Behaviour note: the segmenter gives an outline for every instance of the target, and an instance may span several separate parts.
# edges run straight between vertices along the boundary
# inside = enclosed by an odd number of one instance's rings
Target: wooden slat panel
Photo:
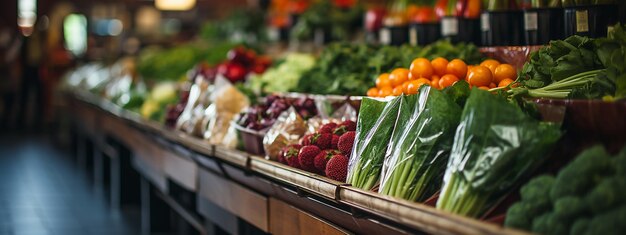
[[[332,225],[316,217],[295,208],[277,199],[271,198],[269,199],[270,209],[270,233],[278,235],[287,234],[285,235],[298,234],[327,234],[331,235],[338,234],[349,234],[348,232]]]
[[[201,196],[206,199],[243,219],[253,225],[266,232],[268,231],[268,203],[267,198],[235,183],[234,183],[208,171],[200,169],[199,174],[200,182],[199,191]]]
[[[132,160],[133,167],[145,178],[153,184],[160,191],[164,193],[168,192],[167,185],[167,180],[163,173],[158,169],[154,169],[152,165],[143,159],[135,156]]]
[[[188,190],[193,192],[197,192],[197,178],[198,168],[196,164],[193,160],[186,158],[178,156],[167,150],[163,149],[162,154],[164,158],[164,170],[167,176]]]

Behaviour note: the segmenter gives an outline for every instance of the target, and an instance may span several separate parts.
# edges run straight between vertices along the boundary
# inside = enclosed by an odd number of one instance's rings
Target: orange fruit
[[[481,86],[477,88],[484,90],[489,90],[490,88],[485,86]]]
[[[506,78],[502,80],[498,83],[498,87],[505,87],[514,82],[512,81],[514,80],[507,78]]]
[[[417,83],[418,84],[421,86],[421,85],[426,84],[430,85],[431,81],[428,79],[424,78],[420,78],[415,80]]]
[[[439,81],[439,85],[440,89],[442,89],[451,86],[458,81],[459,81],[458,77],[452,74],[447,74],[443,76],[442,76]]]
[[[492,82],[491,84],[490,82],[489,88],[495,88],[498,86],[496,84]]]
[[[387,73],[382,73],[384,74],[380,74],[376,79],[375,83],[377,88],[379,88],[387,86],[391,86],[391,82],[389,79],[389,74]]]
[[[517,78],[517,72],[515,68],[509,64],[502,64],[498,66],[497,66],[494,73],[494,81],[498,83],[504,79],[509,78],[509,79],[513,79]]]
[[[392,95],[397,96],[399,96],[403,94],[403,88],[401,84],[400,86],[398,86],[394,87],[392,91]]]
[[[492,74],[490,70],[486,67],[482,66],[473,66],[469,72],[467,77],[468,81],[471,85],[478,86],[489,86],[490,83],[491,85],[492,79]]]
[[[491,70],[492,73],[495,73],[495,69],[500,65],[500,62],[496,60],[492,59],[488,59],[484,61],[479,65],[486,67]]]
[[[392,95],[393,89],[391,87],[387,86],[388,87],[383,87],[379,89],[379,93],[378,96],[381,97],[386,97]]]
[[[455,59],[451,61],[447,64],[446,70],[446,74],[450,74],[454,75],[459,79],[465,79],[468,70],[465,62],[459,59]]]
[[[430,61],[428,59],[422,58],[418,58],[413,60],[411,64],[409,69],[412,76],[412,78],[428,78],[432,76],[434,72],[433,66],[432,66]]]
[[[431,62],[434,72],[435,75],[442,76],[446,74],[446,69],[449,62],[448,61],[448,60],[442,57],[440,57],[433,59]]]
[[[367,96],[370,97],[377,97],[379,93],[379,89],[375,87],[370,88],[367,92]]]
[[[408,94],[407,91],[407,87],[410,82],[410,80],[405,82],[401,85],[402,89],[402,90],[404,94]]]
[[[416,80],[411,80],[413,81],[409,81],[409,82],[406,89],[408,89],[407,90],[406,94],[408,95],[417,94],[419,89],[419,88],[422,84],[420,83]]]
[[[470,65],[468,65],[467,68],[467,72],[465,77],[466,78],[462,79],[469,83],[469,79],[467,78],[470,76],[468,76],[472,68],[476,66]],[[472,85],[473,84],[470,84],[470,88]]]
[[[440,77],[436,75],[433,75],[431,78],[431,87],[435,88],[436,89],[441,89],[439,85]]]
[[[405,68],[397,68],[393,70],[389,76],[389,79],[393,87],[403,84],[404,82],[408,80],[409,72],[409,70]]]

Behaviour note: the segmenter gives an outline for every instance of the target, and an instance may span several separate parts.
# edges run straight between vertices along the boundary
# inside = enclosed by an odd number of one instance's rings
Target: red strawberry
[[[347,120],[338,125],[337,126],[333,131],[334,134],[338,135],[342,135],[347,132],[350,131],[356,131],[356,123],[352,121],[348,120]]]
[[[293,144],[286,147],[288,151],[284,151],[283,157],[288,165],[292,167],[299,168],[301,167],[299,163],[298,154],[299,156],[299,150],[301,149],[301,145],[297,144]]]
[[[342,182],[346,182],[348,163],[349,159],[345,156],[340,154],[332,157],[327,163],[325,172],[327,177],[331,179],[336,180]]]
[[[308,145],[310,146],[305,146],[301,148],[298,155],[298,159],[301,167],[301,169],[311,172],[315,172],[315,168],[314,161],[315,157],[321,152],[320,148],[314,145]]]
[[[316,134],[317,136],[317,138],[315,138],[315,142],[313,143],[321,149],[327,149],[331,148],[332,143],[332,139],[333,135],[328,133],[324,133],[320,134]]]
[[[328,133],[332,134],[333,130],[337,127],[337,124],[335,123],[328,123],[321,126],[318,132],[321,133]]]
[[[338,126],[342,126],[346,127],[346,130],[349,131],[356,131],[356,122],[349,120],[347,120],[343,122]]]
[[[299,144],[293,144],[283,147],[279,153],[278,157],[278,161],[281,163],[286,164],[288,165],[287,158],[288,155],[291,154],[293,155],[295,150],[296,157],[299,150],[302,146]]]
[[[338,147],[337,148],[339,137],[341,136],[335,135],[332,136],[331,145],[331,149],[337,149]]]
[[[327,162],[335,155],[342,153],[339,150],[329,149],[327,150],[323,150],[315,157],[314,162],[315,167],[320,174],[324,174],[326,167]]]
[[[313,134],[306,134],[308,135],[304,135],[300,142],[301,145],[303,146],[312,145],[312,140]]]
[[[344,154],[348,156],[351,153],[353,146],[355,138],[355,131],[349,131],[344,134],[339,138],[337,146],[340,151]]]

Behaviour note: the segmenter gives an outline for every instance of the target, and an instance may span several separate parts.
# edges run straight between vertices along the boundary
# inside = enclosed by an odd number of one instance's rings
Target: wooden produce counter
[[[520,231],[504,228],[500,226],[443,212],[428,206],[360,190],[339,182],[240,151],[212,145],[178,131],[171,130],[158,123],[142,119],[136,114],[123,110],[107,101],[87,93],[65,92],[69,106],[77,126],[88,130],[89,138],[103,138],[95,136],[105,136],[114,138],[127,146],[133,154],[133,167],[156,188],[167,194],[167,182],[172,182],[187,190],[196,194],[198,198],[218,206],[220,211],[226,211],[251,224],[263,232],[275,234],[414,234],[418,233],[441,234],[526,234]],[[212,208],[198,212],[210,220]]]

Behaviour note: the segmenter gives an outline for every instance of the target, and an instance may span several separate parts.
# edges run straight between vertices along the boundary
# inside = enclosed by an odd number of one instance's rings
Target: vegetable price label
[[[537,17],[537,13],[535,12],[526,12],[524,15],[524,23],[525,29],[526,31],[537,30],[538,28]]]
[[[418,40],[417,29],[415,27],[411,27],[409,30],[409,40],[410,44],[414,46],[418,45]]]
[[[458,35],[458,21],[456,18],[452,17],[446,17],[442,19],[442,35],[445,36],[454,36]]]
[[[391,33],[389,28],[384,28],[384,27],[380,29],[380,42],[384,45],[389,45],[391,42]]]
[[[490,30],[490,26],[489,15],[486,13],[482,13],[481,16],[481,30],[484,31],[488,31]]]
[[[576,32],[587,32],[589,31],[588,18],[588,11],[586,10],[577,10],[576,13]]]

